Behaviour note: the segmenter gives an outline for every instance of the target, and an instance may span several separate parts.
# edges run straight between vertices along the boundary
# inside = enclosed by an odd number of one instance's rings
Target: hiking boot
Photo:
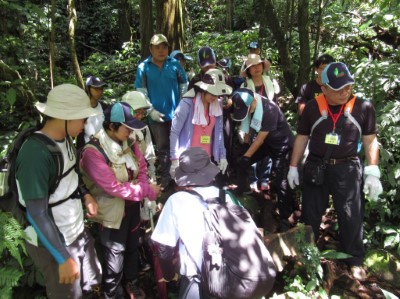
[[[145,294],[143,290],[137,286],[137,280],[133,280],[135,281],[131,281],[126,284],[125,289],[128,295],[129,299],[145,299]]]
[[[351,273],[353,277],[354,278],[360,281],[365,281],[367,277],[367,275],[365,269],[361,266],[352,266],[351,269]]]
[[[82,299],[105,299],[104,294],[100,286],[94,286],[91,291],[83,292],[82,297]]]

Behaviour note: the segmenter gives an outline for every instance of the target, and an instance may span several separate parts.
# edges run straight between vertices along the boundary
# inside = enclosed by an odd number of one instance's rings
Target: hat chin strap
[[[74,152],[73,145],[71,142],[71,139],[68,133],[68,129],[67,120],[63,120],[65,121],[65,128],[66,138],[65,136],[66,141],[66,145],[67,149],[68,157],[70,161],[73,161],[74,156]]]

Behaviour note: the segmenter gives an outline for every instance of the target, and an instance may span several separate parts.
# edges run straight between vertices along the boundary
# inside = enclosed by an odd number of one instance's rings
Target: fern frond
[[[14,287],[18,285],[19,280],[23,274],[24,273],[20,270],[15,268],[11,268],[3,267],[4,268],[0,268],[0,290],[4,287]]]

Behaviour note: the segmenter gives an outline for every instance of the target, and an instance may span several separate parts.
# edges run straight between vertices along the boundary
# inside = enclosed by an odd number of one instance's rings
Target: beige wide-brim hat
[[[264,60],[261,59],[260,55],[256,54],[252,53],[254,54],[249,54],[245,62],[245,66],[246,66],[244,70],[243,70],[244,72],[249,68],[254,65],[261,64],[259,63],[264,63]]]
[[[201,81],[196,82],[195,85],[199,87],[203,90],[208,92],[216,96],[229,95],[232,93],[232,88],[228,85],[225,82],[225,76],[221,70],[217,69],[209,69],[203,76],[201,80]]]
[[[129,104],[134,110],[141,109],[147,109],[151,107],[151,105],[148,99],[142,92],[136,91],[130,91],[126,93],[125,93],[122,98],[122,102],[125,102]]]
[[[54,87],[48,94],[46,103],[37,102],[35,105],[38,110],[43,114],[54,118],[66,120],[83,119],[100,114],[102,113],[92,108],[88,97],[84,90],[73,84],[64,84]]]

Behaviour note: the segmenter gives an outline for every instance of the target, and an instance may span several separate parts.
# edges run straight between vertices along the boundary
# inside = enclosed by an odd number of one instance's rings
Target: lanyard
[[[344,105],[342,105],[338,114],[334,115],[332,113],[329,107],[329,104],[327,107],[329,115],[331,118],[333,122],[333,132],[335,132],[336,126],[336,124],[339,118],[340,117],[344,107]]]

